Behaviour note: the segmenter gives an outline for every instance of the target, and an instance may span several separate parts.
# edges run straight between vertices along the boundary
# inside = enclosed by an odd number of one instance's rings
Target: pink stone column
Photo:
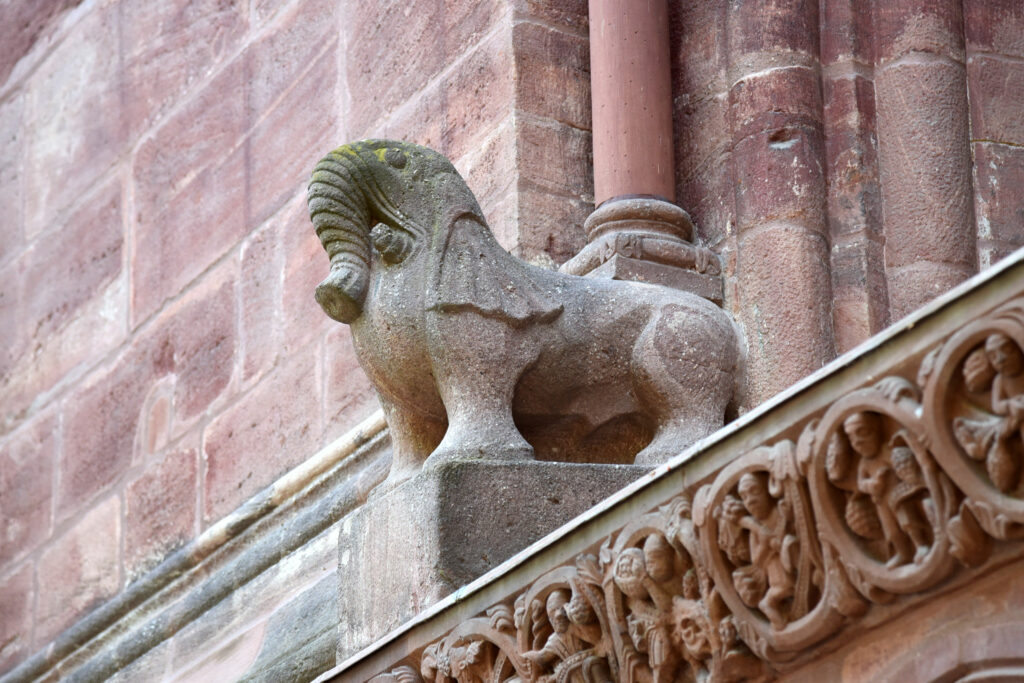
[[[671,82],[667,4],[665,0],[640,1],[590,0],[589,5],[593,123],[595,206],[617,197],[640,195],[675,201],[672,121]]]
[[[961,0],[936,0],[925,4],[917,0],[876,0],[873,11],[875,43],[875,90],[885,246],[885,266],[892,320],[899,319],[976,272],[976,246],[971,175],[972,165],[968,139],[968,110]]]
[[[862,0],[829,0],[821,4],[821,53],[829,227],[835,344],[838,353],[847,352],[889,324],[888,298],[883,258],[884,238],[882,227],[881,189],[879,185],[872,43],[871,12],[864,9]]]
[[[693,292],[717,302],[722,302],[721,268],[713,253],[692,244],[693,224],[687,212],[673,203],[675,196],[672,96],[667,0],[590,0],[589,8],[595,198],[597,208],[585,222],[589,242],[582,251],[563,265],[562,270],[575,274],[653,282]]]
[[[819,53],[819,17],[817,0],[732,3],[728,16],[730,125],[732,137],[732,176],[736,206],[737,264],[737,315],[745,330],[748,351],[745,407],[753,407],[822,366],[834,356],[829,234],[826,213],[827,198]]]

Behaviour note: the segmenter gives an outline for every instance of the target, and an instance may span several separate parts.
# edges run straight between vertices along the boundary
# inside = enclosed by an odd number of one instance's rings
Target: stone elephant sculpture
[[[475,197],[449,160],[431,149],[403,142],[368,140],[345,145],[329,153],[315,168],[307,194],[312,223],[330,259],[330,274],[316,289],[316,300],[331,318],[350,325],[357,356],[379,394],[393,442],[392,484],[408,476],[425,463],[429,467],[454,459],[517,460],[535,458],[600,462],[630,462],[655,465],[720,427],[733,390],[738,348],[733,323],[717,306],[695,295],[649,284],[572,276],[532,266],[506,253],[493,238]]]

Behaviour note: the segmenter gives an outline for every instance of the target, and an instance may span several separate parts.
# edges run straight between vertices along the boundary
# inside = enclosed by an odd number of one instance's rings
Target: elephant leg
[[[476,460],[509,461],[533,459],[533,448],[522,436],[515,426],[511,411],[511,391],[497,395],[482,391],[470,390],[453,389],[445,398],[449,424],[443,439],[427,460],[425,467],[435,467],[447,462],[458,460]]]
[[[526,363],[525,344],[518,341],[504,323],[487,321],[474,326],[475,335],[465,330],[453,330],[462,334],[445,335],[446,338],[481,342],[476,345],[448,343],[435,358],[435,371],[438,378],[438,388],[448,416],[448,428],[442,441],[427,460],[426,466],[433,467],[452,460],[493,460],[508,461],[533,459],[533,449],[516,428],[511,407],[516,384]]]
[[[421,467],[427,454],[434,450],[443,437],[446,427],[444,422],[427,417],[401,407],[381,396],[380,399],[387,423],[392,444],[392,459],[391,468],[387,479],[380,487],[381,492],[394,488],[415,474]]]
[[[668,304],[658,311],[638,338],[633,355],[634,383],[641,401],[656,419],[657,425],[654,438],[636,457],[636,464],[653,465],[667,461],[695,442],[722,427],[726,406],[732,395],[736,357],[735,338],[731,323],[721,311],[708,302],[700,301],[692,305]]]

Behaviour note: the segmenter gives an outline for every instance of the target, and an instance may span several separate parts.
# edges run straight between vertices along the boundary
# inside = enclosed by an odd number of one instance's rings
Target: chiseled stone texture
[[[540,462],[520,463],[457,461],[423,472],[383,495],[376,496],[341,522],[338,571],[346,580],[340,587],[338,661],[342,661],[397,626],[642,475],[646,471],[643,467]]]
[[[116,496],[110,496],[86,513],[62,536],[43,552],[38,565],[38,603],[34,647],[41,647],[99,602],[112,596],[121,586],[119,567],[119,549],[121,541],[121,500]]]
[[[868,680],[883,683],[942,680],[952,672],[966,673],[990,668],[1010,677],[993,680],[1016,680],[1024,674],[1024,656],[1019,645],[1024,639],[1024,622],[1020,617],[1024,604],[1024,581],[1020,580],[1021,566],[1016,562],[918,605],[887,623],[845,640],[837,651],[820,655],[816,661],[778,679],[785,683],[809,683],[826,680],[842,683],[857,683]]]

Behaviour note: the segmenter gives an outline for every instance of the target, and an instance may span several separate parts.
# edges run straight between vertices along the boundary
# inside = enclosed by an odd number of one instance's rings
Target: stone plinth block
[[[342,521],[339,542],[339,575],[345,577],[341,583],[338,658],[339,663],[440,600],[644,474],[646,467],[543,462],[502,463],[474,461],[454,461],[423,471],[396,488],[372,498]]]

